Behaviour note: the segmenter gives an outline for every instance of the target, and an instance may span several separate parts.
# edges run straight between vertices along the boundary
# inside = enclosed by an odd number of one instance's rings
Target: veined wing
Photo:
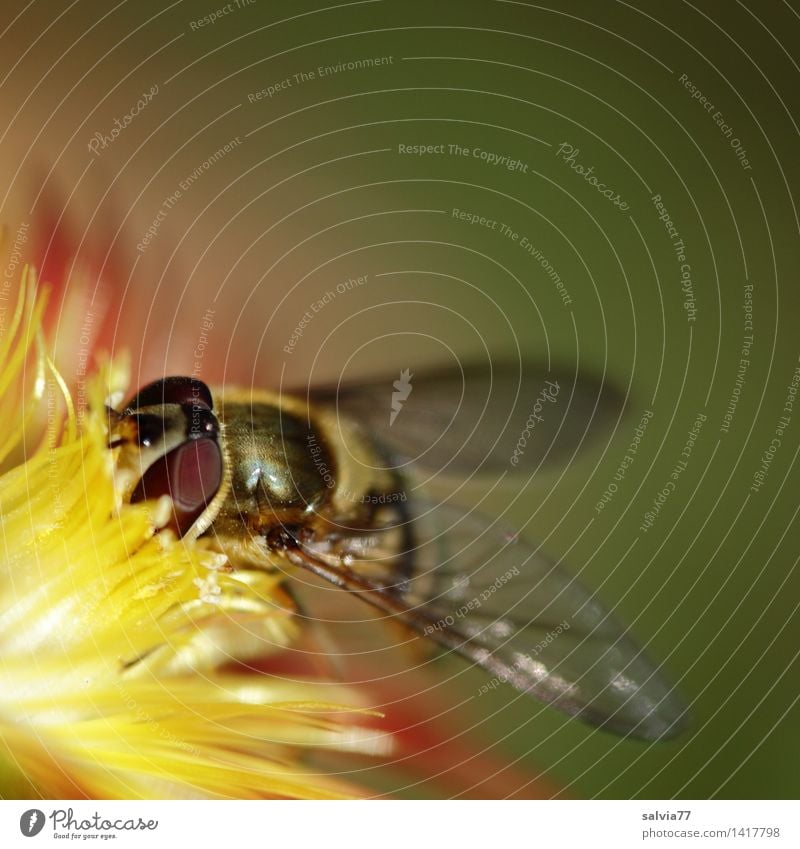
[[[567,462],[583,444],[608,431],[621,414],[623,401],[615,389],[593,376],[546,369],[536,365],[503,363],[436,369],[377,380],[312,389],[307,395],[309,401],[336,409],[340,414],[358,422],[387,449],[394,464],[413,461],[422,468],[462,476],[476,472],[533,471],[540,466]]]
[[[625,736],[651,740],[672,738],[686,726],[686,709],[680,697],[626,631],[587,588],[527,542],[506,532],[488,517],[446,505],[429,505],[415,515],[411,524],[412,551],[399,551],[390,558],[382,534],[396,534],[399,530],[388,521],[382,531],[316,544],[303,544],[288,554],[297,564],[354,593],[425,636],[473,661],[500,681],[587,722]],[[413,570],[398,567],[413,558]]]

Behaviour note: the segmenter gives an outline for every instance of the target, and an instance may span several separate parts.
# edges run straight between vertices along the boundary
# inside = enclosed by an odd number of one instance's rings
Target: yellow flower
[[[0,519],[0,797],[41,795],[48,798],[231,797],[339,798],[360,794],[357,788],[303,766],[306,753],[323,749],[374,751],[386,745],[356,720],[366,712],[337,705],[356,703],[352,692],[328,685],[320,702],[321,685],[220,670],[221,664],[278,650],[296,639],[296,624],[285,606],[278,575],[230,570],[222,555],[157,531],[170,505],[122,504],[114,484],[114,452],[107,448],[106,395],[124,390],[124,376],[109,366],[77,393],[87,410],[75,409],[57,373],[45,360],[39,329],[45,296],[36,294],[32,271],[24,270],[17,307],[10,315],[0,305],[0,464]]]

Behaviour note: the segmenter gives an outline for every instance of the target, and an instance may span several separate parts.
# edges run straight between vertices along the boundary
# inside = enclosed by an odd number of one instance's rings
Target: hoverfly
[[[591,377],[492,365],[405,375],[413,384],[400,411],[390,416],[391,380],[322,388],[292,395],[252,390],[213,390],[194,377],[168,377],[145,386],[118,411],[110,411],[110,444],[120,449],[118,464],[130,481],[124,494],[131,503],[171,495],[172,513],[168,526],[181,538],[207,537],[236,568],[302,568],[366,601],[422,635],[459,654],[521,691],[594,725],[624,735],[650,740],[674,737],[684,727],[685,707],[670,685],[592,593],[530,543],[509,532],[489,516],[418,495],[420,469],[457,477],[536,470],[551,463],[567,464],[588,434],[617,420],[623,405],[615,392]]]

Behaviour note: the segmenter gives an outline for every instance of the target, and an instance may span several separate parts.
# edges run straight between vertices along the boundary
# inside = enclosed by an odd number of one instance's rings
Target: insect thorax
[[[266,526],[284,521],[294,514],[298,516],[318,511],[327,499],[330,488],[326,479],[334,480],[334,462],[326,442],[308,419],[275,405],[255,402],[226,404],[224,411],[225,440],[230,464],[230,491],[220,514],[240,516],[252,527]]]

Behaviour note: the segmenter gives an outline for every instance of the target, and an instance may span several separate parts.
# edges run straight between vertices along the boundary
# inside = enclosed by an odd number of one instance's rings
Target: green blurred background
[[[134,381],[193,368],[206,310],[215,310],[199,370],[206,378],[268,385],[323,380],[349,370],[398,371],[407,361],[515,352],[604,374],[628,394],[626,419],[569,469],[539,475],[525,494],[496,495],[497,507],[590,583],[668,669],[692,705],[693,729],[676,743],[646,745],[621,741],[532,706],[508,687],[474,699],[481,673],[453,666],[464,718],[482,745],[572,797],[794,797],[800,793],[798,502],[799,407],[783,411],[798,361],[798,56],[800,16],[784,2],[414,2],[297,3],[256,1],[225,6],[203,2],[46,5],[3,11],[2,216],[12,234],[25,221],[38,227],[33,253],[48,277],[98,280],[95,331],[105,347],[134,349]],[[685,469],[652,526],[643,531],[644,516],[668,480],[699,414],[706,416]],[[316,313],[290,354],[283,350],[303,313],[338,282],[365,274],[369,280]],[[609,503],[597,510],[644,412],[653,413],[639,451]],[[87,147],[95,133],[107,134],[154,84],[158,95],[96,156]],[[61,311],[56,352],[67,374],[76,367],[80,338]],[[565,143],[626,205],[614,205],[558,154]],[[760,488],[751,488],[783,414],[791,416]],[[676,239],[684,244],[695,313],[686,310]],[[136,250],[168,197],[181,190],[144,251]],[[515,171],[483,160],[476,149],[520,161]],[[459,220],[454,209],[498,222],[494,228]],[[752,333],[749,363],[737,385],[743,340]],[[679,237],[672,238],[652,196],[659,195]],[[401,152],[401,145],[439,145],[425,156]],[[745,326],[746,285],[752,285],[752,330]],[[552,274],[522,246],[523,236],[539,250]],[[295,77],[342,63],[338,73]],[[569,304],[554,285],[553,271],[563,281]],[[730,423],[724,417],[734,392],[738,398]],[[196,23],[227,7],[218,21]]]

